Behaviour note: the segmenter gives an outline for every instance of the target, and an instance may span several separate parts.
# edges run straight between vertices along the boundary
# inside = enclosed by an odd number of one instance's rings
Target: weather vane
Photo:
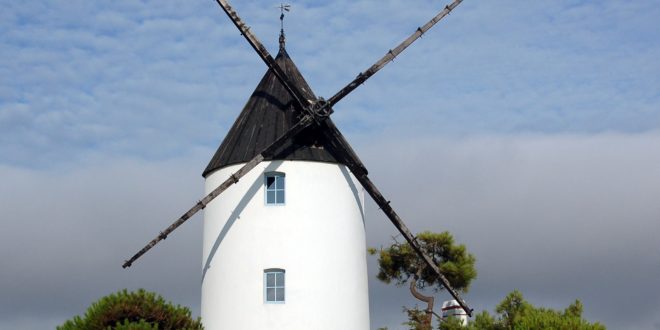
[[[284,49],[285,41],[285,36],[283,26],[283,24],[285,13],[290,11],[291,5],[289,4],[282,3],[276,8],[279,8],[281,12],[280,18],[281,24],[280,39],[279,37],[280,47]]]

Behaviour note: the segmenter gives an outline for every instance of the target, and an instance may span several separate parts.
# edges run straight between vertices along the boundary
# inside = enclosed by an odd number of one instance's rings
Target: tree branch
[[[421,274],[422,268],[420,267],[417,273],[412,279],[410,283],[410,290],[412,295],[419,300],[427,303],[426,316],[424,323],[424,327],[429,330],[433,329],[432,328],[433,307],[434,303],[434,296],[426,296],[417,291],[417,280]]]

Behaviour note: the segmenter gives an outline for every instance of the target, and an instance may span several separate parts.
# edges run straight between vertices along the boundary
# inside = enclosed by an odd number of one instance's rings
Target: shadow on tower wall
[[[203,283],[208,269],[210,269],[212,261],[220,245],[235,222],[239,218],[241,213],[245,208],[249,202],[263,186],[263,177],[259,175],[241,199],[234,210],[232,212],[216,239],[212,248],[204,264],[201,282]],[[274,171],[282,164],[282,161],[273,161],[264,169],[263,173]]]

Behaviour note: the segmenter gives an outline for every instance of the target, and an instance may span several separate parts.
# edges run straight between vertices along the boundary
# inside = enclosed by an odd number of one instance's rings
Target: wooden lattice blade
[[[232,21],[247,41],[273,73],[291,95],[294,100],[301,109],[308,109],[309,107],[315,100],[307,100],[304,95],[279,66],[274,59],[263,45],[250,30],[250,29],[241,19],[227,0],[215,0],[218,4]]]
[[[313,122],[311,116],[304,116],[302,119],[276,140],[244,165],[221,184],[197,203],[173,223],[160,233],[157,237],[152,240],[133,256],[122,265],[123,269],[129,267],[139,258],[161,241],[165,239],[173,231],[188,220],[199,211],[205,208],[207,204],[217,197],[255,167],[266,158],[271,156],[288,141]]]
[[[357,77],[328,100],[328,106],[331,107],[333,106],[385,66],[392,61],[409,46],[418,39],[438,22],[446,16],[457,6],[463,1],[461,0],[454,0],[451,4],[446,6],[442,11],[421,27],[418,27],[417,30],[395,48],[389,51],[379,60],[364,72],[360,73]]]
[[[450,294],[460,305],[469,316],[472,316],[472,310],[465,301],[451,285],[447,279],[433,261],[420,247],[415,238],[403,221],[390,205],[390,203],[382,194],[368,177],[366,168],[362,163],[341,133],[328,118],[319,128],[323,133],[328,142],[328,146],[338,159],[348,166],[352,173],[384,213],[410,245],[417,254],[437,275],[439,280]]]

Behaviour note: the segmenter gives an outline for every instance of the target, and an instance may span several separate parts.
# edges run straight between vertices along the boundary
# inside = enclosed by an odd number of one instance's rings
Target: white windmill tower
[[[440,272],[436,262],[423,252],[414,237],[394,210],[369,178],[368,171],[329,117],[333,111],[332,107],[392,60],[458,5],[463,0],[455,0],[432,19],[328,100],[316,97],[285,50],[283,33],[280,38],[280,50],[275,60],[239,17],[226,0],[216,0],[245,38],[269,68],[204,172],[207,195],[124,264],[126,268],[198,211],[205,208],[203,249],[202,320],[206,329],[369,329],[369,318],[363,198],[363,191],[367,192],[462,308],[470,316],[472,311]]]
[[[363,189],[347,168],[322,146],[322,136],[309,127],[296,136],[290,148],[263,161],[218,199],[206,207],[204,219],[204,260],[202,290],[202,319],[207,329],[369,329],[369,312],[363,204]],[[204,172],[207,194],[298,122],[291,97],[272,72],[268,71],[260,82]],[[284,48],[284,39],[280,37],[280,49],[275,61],[310,100],[316,98]]]

